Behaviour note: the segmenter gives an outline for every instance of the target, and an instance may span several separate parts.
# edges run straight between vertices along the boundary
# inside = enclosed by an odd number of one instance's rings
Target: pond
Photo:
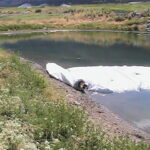
[[[97,32],[53,32],[55,33],[39,34],[13,35],[0,35],[0,46],[20,55],[25,58],[35,62],[41,65],[45,68],[46,63],[53,62],[65,68],[73,67],[98,66],[121,66],[125,65],[130,66],[146,66],[150,67],[150,34],[129,33]],[[117,114],[122,118],[147,132],[150,132],[150,91],[146,90],[146,91],[137,92],[133,92],[115,93],[105,95],[97,94],[91,94],[92,98],[96,100],[97,103],[101,103],[107,107],[113,112]]]

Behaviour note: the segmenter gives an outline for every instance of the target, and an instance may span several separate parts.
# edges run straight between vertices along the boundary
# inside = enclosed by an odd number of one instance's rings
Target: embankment
[[[30,149],[35,150],[39,149],[43,150],[50,149],[56,150],[60,149],[91,150],[99,150],[103,149],[108,150],[116,149],[116,150],[132,148],[134,150],[142,149],[146,150],[150,150],[150,145],[142,143],[135,144],[131,139],[139,141],[144,140],[148,142],[148,136],[140,131],[130,127],[109,111],[102,106],[97,105],[85,95],[60,82],[49,77],[45,71],[38,64],[30,63],[23,59],[20,59],[5,52],[0,52],[0,101],[1,105],[0,114],[0,126],[1,130],[0,135],[0,149]],[[130,139],[126,137],[119,138],[112,138],[119,135],[127,135],[132,138]],[[101,129],[98,127],[101,126]]]

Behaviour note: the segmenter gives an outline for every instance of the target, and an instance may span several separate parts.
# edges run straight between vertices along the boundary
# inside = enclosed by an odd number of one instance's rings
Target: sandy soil
[[[79,107],[84,107],[89,117],[93,122],[99,126],[101,126],[103,130],[107,133],[112,137],[117,136],[126,136],[126,135],[133,140],[137,141],[137,142],[142,140],[147,142],[150,143],[150,134],[148,134],[135,127],[134,127],[120,118],[115,114],[113,113],[104,106],[96,103],[96,102],[89,98],[86,94],[82,93],[67,85],[55,79],[50,77],[47,73],[46,70],[39,65],[35,63],[31,62],[32,66],[46,78],[49,83],[52,83],[57,86],[55,87],[59,90],[63,91],[63,92],[65,95],[65,99],[71,103],[69,104],[75,105]],[[28,61],[22,58],[21,60],[24,61]]]

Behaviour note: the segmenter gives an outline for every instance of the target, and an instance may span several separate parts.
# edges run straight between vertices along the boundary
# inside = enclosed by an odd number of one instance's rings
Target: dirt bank
[[[145,141],[150,142],[150,135],[144,132],[137,128],[136,128],[124,121],[115,114],[102,105],[96,104],[96,102],[89,98],[87,95],[80,92],[65,84],[64,83],[54,79],[54,78],[49,77],[45,69],[44,69],[39,65],[35,63],[31,62],[30,62],[35,69],[42,74],[46,78],[49,83],[52,83],[57,86],[55,87],[60,90],[64,93],[65,97],[65,99],[69,101],[72,105],[76,105],[82,107],[84,107],[90,119],[96,123],[96,124],[101,126],[103,130],[113,137],[117,135],[119,136],[123,136],[127,135],[132,139],[138,141],[144,140]],[[21,58],[22,61],[28,61],[22,58]]]

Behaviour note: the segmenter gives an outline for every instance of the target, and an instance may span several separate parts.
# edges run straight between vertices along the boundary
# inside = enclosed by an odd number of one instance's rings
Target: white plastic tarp
[[[150,79],[149,81],[150,73],[150,67],[132,66],[103,66],[83,67],[77,67],[73,68],[65,69],[58,65],[54,63],[49,63],[46,65],[46,69],[50,75],[59,80],[63,82],[72,86],[80,79],[84,80],[87,85],[88,85],[88,89],[95,92],[106,93],[115,92],[119,93],[127,91],[132,91],[149,90],[150,88]]]

